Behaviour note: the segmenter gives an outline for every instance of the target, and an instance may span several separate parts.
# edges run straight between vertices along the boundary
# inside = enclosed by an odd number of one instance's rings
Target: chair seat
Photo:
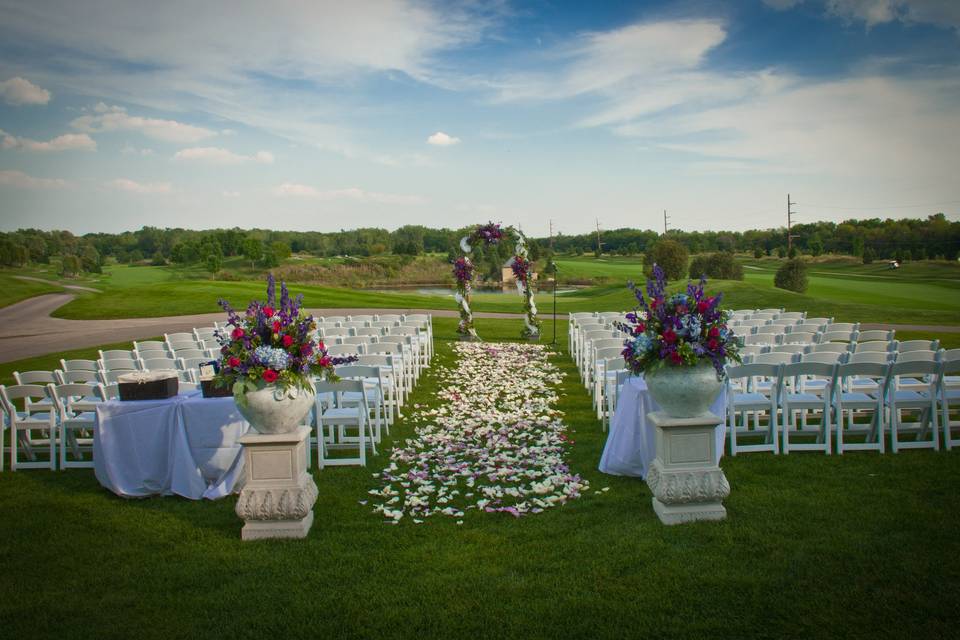
[[[769,409],[771,405],[770,398],[761,393],[752,392],[743,394],[736,394],[731,403],[734,408],[739,409],[750,408]]]
[[[787,405],[794,406],[798,405],[822,407],[825,401],[824,401],[823,397],[813,393],[797,393],[795,394],[786,394],[784,398]]]
[[[929,394],[912,390],[896,390],[892,397],[888,397],[888,404],[894,402],[899,406],[906,405],[914,405],[923,406],[928,405],[931,401]]]
[[[359,420],[361,415],[359,409],[355,407],[342,407],[340,408],[333,408],[322,411],[322,420],[337,420],[348,419]]]

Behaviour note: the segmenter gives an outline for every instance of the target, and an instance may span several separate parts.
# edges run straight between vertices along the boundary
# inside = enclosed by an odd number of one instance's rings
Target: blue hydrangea
[[[640,334],[634,341],[634,346],[635,352],[639,353],[643,353],[651,350],[653,346],[652,340],[645,334]]]
[[[254,350],[254,358],[262,365],[275,370],[282,370],[286,369],[289,363],[289,356],[283,349],[266,346],[261,346]]]
[[[701,324],[699,318],[693,315],[686,315],[681,318],[680,328],[677,330],[678,334],[686,336],[692,339],[698,337],[701,331]]]

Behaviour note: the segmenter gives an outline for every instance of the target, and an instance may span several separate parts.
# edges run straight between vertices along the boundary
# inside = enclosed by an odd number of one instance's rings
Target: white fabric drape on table
[[[94,434],[94,458],[95,474],[101,485],[123,497],[140,497],[175,494],[191,499],[218,499],[239,489],[244,477],[242,449],[237,440],[250,428],[237,411],[233,398],[203,398],[195,393],[162,400],[136,401],[110,401],[98,405]]]
[[[642,377],[631,377],[626,380],[618,397],[615,411],[610,424],[610,429],[599,466],[599,471],[612,475],[630,476],[644,478],[649,465],[656,456],[655,443],[655,428],[647,423],[647,413],[660,409],[652,399]],[[725,420],[716,427],[716,441],[717,463],[722,456],[725,442]],[[709,410],[723,419],[725,415],[725,390],[723,388]]]

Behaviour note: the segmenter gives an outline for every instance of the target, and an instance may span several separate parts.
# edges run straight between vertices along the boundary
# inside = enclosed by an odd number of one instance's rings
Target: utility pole
[[[788,253],[788,257],[792,248],[792,239],[799,236],[793,235],[791,231],[792,227],[792,216],[796,214],[792,210],[792,206],[797,203],[791,201],[790,194],[787,194],[787,225]]]
[[[598,257],[602,255],[602,251],[601,232],[599,222],[599,218],[596,218],[597,247],[597,253]]]
[[[668,235],[667,234],[669,230],[669,227],[667,211],[664,209],[663,213],[664,221],[664,235]]]

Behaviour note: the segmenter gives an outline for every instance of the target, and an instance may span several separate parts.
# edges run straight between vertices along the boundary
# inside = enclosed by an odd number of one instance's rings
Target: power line
[[[805,207],[838,209],[845,210],[881,210],[886,209],[909,208],[929,207],[950,204],[955,204],[960,203],[960,200],[928,203],[908,205],[890,205],[880,206],[852,207],[822,204],[809,204],[803,203]]]

